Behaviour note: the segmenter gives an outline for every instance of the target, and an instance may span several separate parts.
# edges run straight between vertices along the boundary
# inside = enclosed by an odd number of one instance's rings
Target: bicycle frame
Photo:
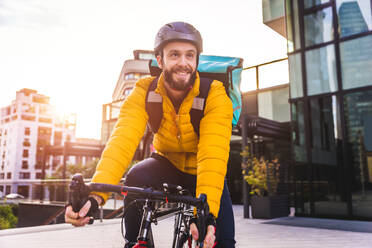
[[[189,225],[189,221],[193,215],[193,210],[187,204],[183,203],[179,203],[177,206],[167,210],[158,211],[152,208],[148,201],[145,201],[143,208],[143,215],[140,229],[138,239],[138,246],[134,246],[134,248],[138,247],[142,247],[143,245],[147,245],[147,247],[154,247],[154,242],[152,233],[151,224],[157,224],[159,219],[164,219],[169,217],[173,215],[175,216],[174,229],[173,237],[172,248],[178,248],[182,247],[187,240],[191,241],[191,236],[189,233],[190,230]],[[191,242],[189,242],[189,247],[191,248]]]

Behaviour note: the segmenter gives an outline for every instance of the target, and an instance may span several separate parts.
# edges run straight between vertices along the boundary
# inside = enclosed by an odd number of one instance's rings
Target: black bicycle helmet
[[[159,30],[156,36],[155,41],[154,52],[155,50],[155,55],[159,55],[161,51],[165,44],[171,41],[187,41],[193,43],[197,49],[199,54],[202,52],[203,48],[202,42],[202,38],[199,31],[190,24],[183,22],[173,22],[165,25]]]

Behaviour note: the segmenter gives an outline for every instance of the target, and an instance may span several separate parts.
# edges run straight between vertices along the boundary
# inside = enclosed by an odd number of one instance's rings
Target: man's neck
[[[189,90],[176,90],[171,88],[167,82],[164,82],[164,86],[166,90],[168,96],[171,100],[176,110],[177,113],[178,111],[180,106],[182,102],[186,96],[188,94]]]

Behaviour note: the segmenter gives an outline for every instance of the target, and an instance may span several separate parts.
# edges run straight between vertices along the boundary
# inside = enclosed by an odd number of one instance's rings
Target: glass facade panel
[[[341,149],[341,144],[338,136],[340,128],[339,116],[337,106],[336,96],[329,96],[321,98],[314,98],[310,100],[311,140],[311,153],[313,165],[313,197],[314,201],[315,213],[321,215],[343,215],[347,214],[346,193],[346,189],[344,186],[342,164],[343,159],[337,156],[342,154],[337,150]]]
[[[337,126],[336,119],[337,121],[336,102],[336,96],[330,97],[310,99],[311,129],[312,133],[311,137],[312,159],[313,163],[320,163],[332,165],[337,165],[336,152],[336,146]]]
[[[291,98],[295,98],[302,97],[303,95],[303,85],[302,70],[301,55],[302,54],[298,53],[297,54],[289,55],[289,72],[290,92],[290,96]]]
[[[258,104],[259,116],[268,119],[280,122],[290,122],[290,106],[288,102],[289,96],[289,91],[288,86],[284,88],[274,90],[262,92],[258,93]]]
[[[295,49],[300,49],[301,47],[300,35],[299,18],[299,10],[297,1],[293,1],[293,6],[294,24],[294,33],[295,45]]]
[[[292,26],[293,25],[292,20],[292,13],[291,4],[291,0],[286,0],[286,22],[287,40],[287,49],[288,53],[293,52],[294,50],[294,46],[293,41],[294,41],[293,37],[293,33]]]
[[[372,35],[368,35],[368,36],[360,38],[347,41],[340,43],[341,70],[342,76],[343,88],[347,89],[366,86],[372,85]]]
[[[263,0],[262,3],[262,7],[263,21],[264,23],[283,17],[285,14],[284,5],[284,1],[280,0]]]
[[[298,162],[307,162],[306,148],[305,139],[305,133],[304,112],[304,106],[303,102],[299,101],[298,102],[292,103],[291,107],[292,123],[291,127],[292,129],[291,136],[293,147],[293,152],[294,160]]]
[[[323,9],[314,13],[304,16],[305,34],[305,44],[307,47],[310,46],[327,42],[333,40],[333,36],[332,15],[332,7],[327,8]]]
[[[340,37],[343,37],[355,34],[366,32],[372,29],[372,21],[371,4],[371,0],[357,0],[351,1],[347,0],[337,0],[336,3],[338,16],[339,26],[339,31]]]
[[[305,53],[306,61],[307,87],[308,95],[312,95],[324,93],[332,92],[337,90],[337,82],[336,69],[335,52],[334,45],[330,45],[328,46],[308,51]]]
[[[329,0],[304,0],[304,7],[305,9],[308,8],[322,4],[329,2]]]
[[[287,0],[286,1],[286,17],[287,37],[287,48],[289,53],[294,51],[295,50],[300,48],[300,42],[299,21],[299,17],[298,6],[297,1]],[[293,21],[292,23],[292,19],[293,17]]]
[[[348,153],[351,155],[351,166],[350,171],[351,177],[351,184],[353,211],[354,216],[372,218],[372,143],[369,139],[372,135],[372,90],[368,91],[358,92],[346,95],[344,99],[346,124],[349,149]]]

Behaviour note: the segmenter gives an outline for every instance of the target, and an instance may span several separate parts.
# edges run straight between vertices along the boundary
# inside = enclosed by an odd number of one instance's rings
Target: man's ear
[[[163,60],[161,55],[157,55],[156,58],[158,64],[160,69],[164,69],[163,68],[162,64],[163,66],[162,61],[163,63],[162,59]]]

